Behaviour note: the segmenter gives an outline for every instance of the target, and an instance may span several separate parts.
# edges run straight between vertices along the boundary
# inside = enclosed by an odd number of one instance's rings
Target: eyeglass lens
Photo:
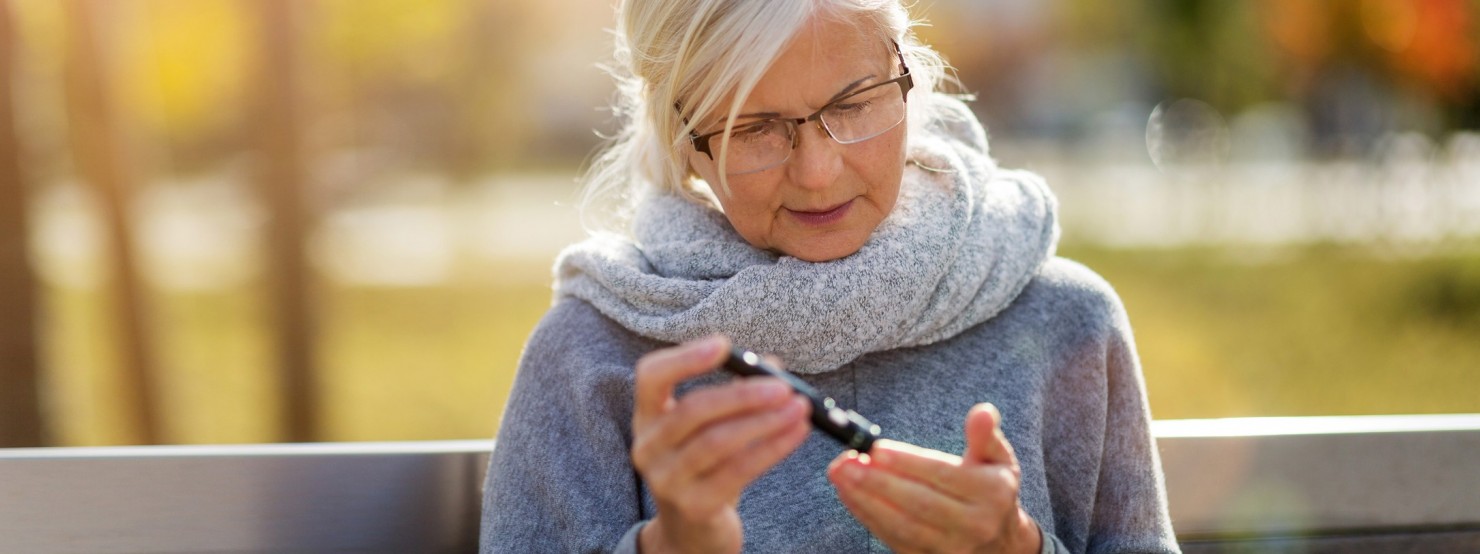
[[[853,144],[874,138],[894,128],[905,119],[906,106],[903,90],[897,83],[889,83],[882,86],[872,87],[833,102],[820,114],[820,119],[833,139],[843,144]],[[784,163],[789,157],[794,144],[795,120],[772,119],[736,127],[731,131],[726,164],[728,173],[732,175],[762,171]],[[720,136],[711,137],[711,144],[717,149],[722,140]]]

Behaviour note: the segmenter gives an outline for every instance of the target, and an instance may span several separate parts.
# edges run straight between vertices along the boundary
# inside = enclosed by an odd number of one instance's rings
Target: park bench
[[[424,553],[476,551],[481,484],[491,440],[466,441],[72,448],[0,450],[0,553],[127,552]],[[1480,552],[1480,415],[1387,416],[1158,421],[1154,427],[1164,465],[1173,520],[1185,552]]]

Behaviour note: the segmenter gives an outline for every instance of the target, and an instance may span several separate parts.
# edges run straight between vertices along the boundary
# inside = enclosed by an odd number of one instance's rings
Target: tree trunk
[[[69,131],[76,164],[84,181],[90,183],[99,195],[108,250],[112,253],[110,288],[113,301],[111,317],[121,337],[120,369],[122,373],[122,394],[130,411],[125,417],[135,433],[132,443],[157,444],[162,440],[155,390],[154,355],[146,288],[137,271],[130,210],[130,196],[135,187],[122,127],[114,107],[110,80],[99,20],[99,11],[109,9],[111,4],[104,0],[69,0],[65,3],[68,43],[67,77],[66,81]]]
[[[7,1],[0,0],[0,315],[0,376],[0,447],[44,446],[45,434],[40,405],[39,376],[40,367],[36,341],[36,289],[28,258],[27,187],[22,174],[20,148],[15,125],[13,87],[16,75],[17,41]]]
[[[309,216],[302,197],[307,183],[300,122],[304,111],[300,108],[301,72],[297,10],[301,2],[294,0],[246,0],[260,14],[261,64],[258,80],[260,87],[256,121],[259,126],[260,185],[269,215],[269,255],[272,301],[276,314],[274,330],[278,352],[278,379],[283,401],[283,439],[292,442],[316,441],[319,424],[316,410],[317,384],[313,370],[313,341],[316,329],[311,294],[310,270],[306,262],[304,239],[308,231]]]

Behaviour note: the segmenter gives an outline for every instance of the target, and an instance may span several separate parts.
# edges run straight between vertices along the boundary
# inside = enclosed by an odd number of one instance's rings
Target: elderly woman
[[[1170,552],[1175,550],[1143,383],[1126,315],[1112,288],[1087,268],[1056,257],[1055,201],[1038,176],[995,167],[981,125],[959,101],[935,91],[944,64],[910,33],[911,20],[898,0],[624,0],[618,9],[617,70],[624,128],[590,171],[587,192],[620,205],[613,228],[567,250],[557,262],[556,302],[528,341],[490,463],[482,524],[482,551],[805,552]],[[809,384],[882,426],[883,436],[864,457],[808,427],[809,404],[776,378],[731,378],[716,372],[733,344],[770,355]]]

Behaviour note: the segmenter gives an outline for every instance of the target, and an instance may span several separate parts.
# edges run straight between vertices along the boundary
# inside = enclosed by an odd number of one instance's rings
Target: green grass
[[[524,341],[551,301],[547,284],[468,283],[440,288],[398,289],[345,287],[326,290],[318,299],[321,329],[316,341],[324,441],[476,438],[493,436]],[[279,403],[271,368],[274,353],[268,329],[270,315],[258,290],[229,293],[161,295],[155,299],[154,331],[160,383],[156,390],[163,412],[166,441],[177,443],[275,442]],[[52,290],[48,304],[47,339],[49,419],[63,445],[127,444],[134,441],[133,429],[122,417],[130,407],[119,397],[114,343],[105,314],[108,299],[94,291]]]
[[[1128,252],[1081,249],[1064,251],[1103,274],[1120,292],[1135,330],[1156,418],[1178,418],[1480,412],[1480,256],[1455,254],[1414,259],[1390,259],[1363,250],[1316,247],[1286,251],[1189,250]]]
[[[1480,255],[1439,255],[1416,259],[1393,259],[1354,249],[1313,248],[1276,252],[1217,250],[1118,251],[1068,247],[1063,253],[1102,273],[1120,292],[1133,323],[1157,419],[1244,416],[1480,412]],[[318,297],[320,406],[325,440],[392,440],[492,437],[525,339],[551,301],[548,286],[527,278],[518,282],[469,281],[438,288],[328,288]],[[168,441],[182,444],[276,441],[277,393],[269,368],[273,360],[268,311],[259,290],[205,294],[156,294],[152,317],[161,382],[158,391]],[[108,299],[96,291],[48,290],[45,330],[49,418],[62,444],[119,444],[133,441],[118,388],[114,335],[104,317]]]

